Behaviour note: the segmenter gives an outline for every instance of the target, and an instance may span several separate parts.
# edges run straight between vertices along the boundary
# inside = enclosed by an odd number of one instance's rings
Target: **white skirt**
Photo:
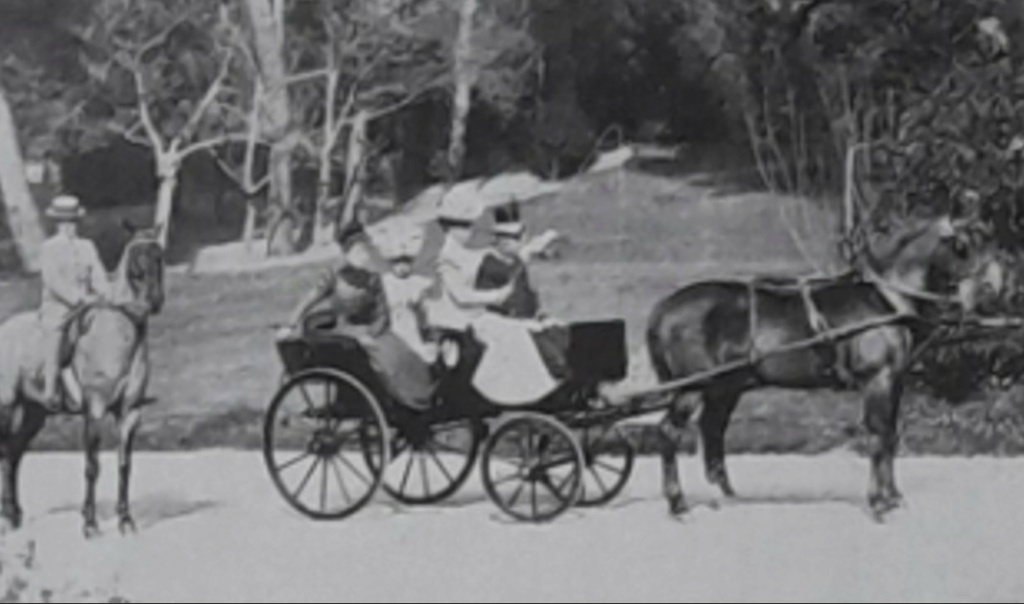
[[[511,406],[518,406],[536,403],[552,393],[560,385],[550,373],[536,345],[531,332],[536,326],[535,322],[509,318],[489,312],[476,319],[472,323],[476,336],[486,347],[473,379],[473,385],[482,395],[495,404]]]

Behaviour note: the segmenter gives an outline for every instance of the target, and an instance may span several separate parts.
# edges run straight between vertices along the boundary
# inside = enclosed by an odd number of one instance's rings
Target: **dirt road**
[[[26,462],[22,496],[30,522],[23,534],[37,540],[40,575],[51,581],[77,580],[112,585],[133,601],[165,602],[588,601],[966,601],[1007,602],[1024,600],[1024,461],[981,459],[902,459],[901,481],[910,504],[883,526],[871,522],[860,506],[866,479],[864,461],[845,453],[816,458],[780,457],[736,458],[731,468],[743,501],[716,506],[718,498],[700,478],[691,459],[685,465],[690,498],[698,507],[684,522],[669,519],[659,493],[659,467],[653,459],[641,462],[626,493],[609,508],[572,513],[542,528],[512,524],[500,516],[475,481],[450,505],[414,510],[400,509],[382,500],[346,522],[319,525],[293,514],[272,489],[257,454],[206,452],[195,454],[146,454],[138,458],[135,502],[140,534],[128,539],[117,536],[111,516],[115,474],[112,458],[104,458],[103,499],[106,536],[89,544],[81,539],[79,515],[82,464],[78,456],[37,454]]]

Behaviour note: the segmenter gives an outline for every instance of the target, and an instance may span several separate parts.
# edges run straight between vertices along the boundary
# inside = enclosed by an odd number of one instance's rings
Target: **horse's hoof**
[[[137,527],[134,521],[131,517],[123,517],[119,522],[119,529],[122,536],[126,536],[133,535],[137,534]]]
[[[100,535],[100,531],[98,526],[94,524],[86,524],[83,529],[83,534],[86,540],[92,540],[98,538]]]
[[[894,511],[900,508],[902,500],[898,500],[890,498],[878,498],[870,501],[870,509],[873,519],[878,523],[884,523],[888,516]]]
[[[679,518],[685,515],[689,510],[689,506],[683,498],[678,498],[669,502],[669,513],[674,518]]]

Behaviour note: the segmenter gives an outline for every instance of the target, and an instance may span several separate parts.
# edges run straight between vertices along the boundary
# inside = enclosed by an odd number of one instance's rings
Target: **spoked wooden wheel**
[[[391,438],[390,463],[384,473],[384,490],[397,501],[410,506],[428,505],[443,501],[454,495],[470,477],[479,454],[480,444],[483,427],[479,420],[463,419],[440,424],[417,424],[413,419],[409,424],[393,430]]]
[[[595,507],[607,504],[620,494],[628,482],[635,464],[635,449],[627,438],[624,430],[618,426],[599,426],[587,428],[581,431],[581,446],[584,462],[582,490],[577,505],[581,507]]]
[[[271,403],[265,418],[264,431],[264,459],[276,488],[292,507],[309,517],[319,520],[336,520],[348,517],[369,503],[382,484],[381,459],[386,466],[388,447],[384,416],[374,395],[357,380],[345,373],[329,370],[313,370],[297,374],[283,385]]]
[[[541,415],[522,415],[503,423],[486,443],[483,459],[483,480],[488,495],[507,515],[518,520],[533,522],[545,522],[555,519],[575,504],[579,496],[582,481],[583,457],[574,435],[561,423],[554,419]]]

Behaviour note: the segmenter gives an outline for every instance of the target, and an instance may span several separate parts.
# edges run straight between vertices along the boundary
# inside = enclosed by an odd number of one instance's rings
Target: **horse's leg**
[[[23,520],[23,512],[20,505],[19,484],[19,476],[20,466],[25,454],[32,442],[44,426],[46,419],[46,412],[38,405],[18,405],[13,411],[4,450],[3,459],[5,478],[4,486],[5,492],[3,504],[4,512],[3,517],[9,521],[12,528],[19,528]]]
[[[692,414],[692,408],[686,404],[683,397],[677,397],[676,401],[659,425],[659,436],[661,452],[663,473],[663,492],[669,506],[670,515],[680,516],[688,510],[680,480],[678,464],[678,447],[681,433],[686,427]]]
[[[119,519],[119,527],[122,534],[133,533],[137,530],[131,513],[130,504],[130,481],[133,447],[135,438],[141,419],[141,409],[133,408],[124,413],[120,420],[119,433],[119,483],[117,511]]]
[[[900,393],[894,368],[886,367],[878,372],[867,385],[865,391],[865,425],[869,440],[869,450],[871,467],[868,500],[872,511],[879,517],[892,510],[898,504],[892,471],[897,445],[897,423]]]
[[[903,393],[903,384],[897,375],[891,384],[889,417],[886,426],[887,442],[882,467],[881,480],[883,491],[890,504],[895,507],[899,507],[903,502],[903,496],[896,483],[895,468],[895,463],[898,452],[899,442],[899,422],[901,405]]]
[[[741,397],[741,392],[733,390],[708,390],[703,393],[704,402],[699,419],[699,424],[706,475],[709,482],[719,487],[725,497],[733,499],[736,495],[728,475],[725,458],[725,434],[732,416]]]
[[[99,452],[100,445],[99,418],[94,412],[91,405],[87,405],[85,410],[83,435],[86,464],[85,470],[86,490],[82,513],[83,513],[84,525],[83,531],[87,539],[98,536],[99,532],[96,510],[96,484],[100,475]]]

